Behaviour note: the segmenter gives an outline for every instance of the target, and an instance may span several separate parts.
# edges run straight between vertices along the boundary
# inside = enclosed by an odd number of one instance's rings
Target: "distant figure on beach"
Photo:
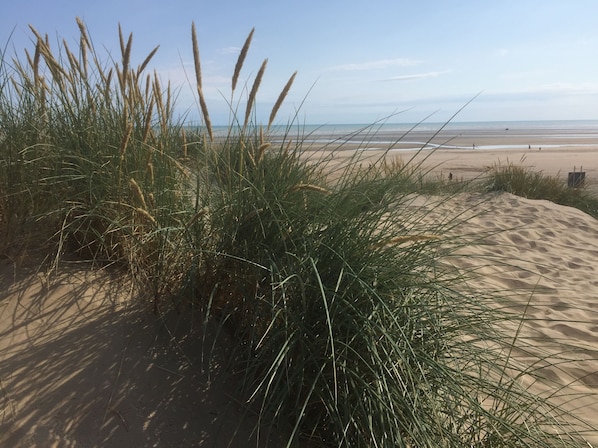
[[[476,147],[475,143],[474,142],[473,147],[474,151]]]
[[[528,149],[531,149],[531,145],[528,145]]]
[[[539,147],[539,151],[541,151],[541,149],[543,148]]]
[[[449,172],[449,176],[448,177],[449,181],[452,181],[453,177],[453,176],[452,172]]]

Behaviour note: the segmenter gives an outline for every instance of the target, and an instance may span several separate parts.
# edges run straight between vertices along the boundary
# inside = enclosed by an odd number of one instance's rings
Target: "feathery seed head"
[[[234,93],[238,80],[238,78],[246,57],[255,29],[254,27],[250,32],[242,48],[236,63],[233,75],[232,82],[232,90]]]

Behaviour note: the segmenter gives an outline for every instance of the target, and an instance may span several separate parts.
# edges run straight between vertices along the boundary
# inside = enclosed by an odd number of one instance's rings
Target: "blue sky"
[[[433,113],[431,121],[444,121],[479,92],[479,96],[458,115],[456,121],[598,119],[598,2],[594,0],[506,0],[498,1],[464,0],[447,1],[349,0],[258,0],[162,1],[138,0],[20,0],[3,5],[0,20],[0,43],[9,42],[8,54],[32,47],[28,23],[55,40],[58,35],[74,45],[78,40],[77,15],[86,22],[95,46],[119,58],[118,22],[126,33],[133,32],[133,62],[138,65],[158,43],[161,48],[150,67],[179,89],[178,110],[192,118],[199,116],[188,78],[194,77],[190,33],[192,19],[196,23],[204,76],[203,83],[211,115],[217,124],[227,124],[230,80],[239,50],[252,27],[257,28],[240,82],[250,85],[264,57],[269,60],[256,105],[260,117],[266,118],[283,85],[296,69],[299,73],[284,108],[279,112],[279,122],[285,124],[297,111],[300,123],[370,123],[391,113],[402,112],[390,121],[418,121]],[[238,88],[237,97],[244,108],[245,93]]]

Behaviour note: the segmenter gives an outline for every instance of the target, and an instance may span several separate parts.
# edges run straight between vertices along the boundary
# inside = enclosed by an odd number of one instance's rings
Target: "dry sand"
[[[243,416],[243,410],[229,394],[235,385],[221,382],[217,364],[213,374],[207,376],[200,344],[185,336],[185,324],[173,338],[149,311],[132,306],[127,285],[105,273],[71,270],[49,278],[43,273],[29,273],[15,268],[16,264],[5,259],[0,267],[0,445],[14,447],[37,446],[85,447],[98,446],[128,447],[139,446],[225,446],[236,430],[236,446],[247,446],[255,420]],[[471,287],[499,291],[510,297],[514,307],[520,306],[534,321],[524,326],[521,337],[532,343],[537,355],[562,350],[576,360],[565,365],[549,366],[542,370],[550,387],[561,387],[561,400],[566,408],[598,426],[598,221],[578,210],[544,201],[527,200],[503,193],[485,197],[481,205],[475,205],[481,197],[467,194],[447,200],[437,210],[446,214],[464,212],[473,217],[457,231],[474,239],[483,235],[488,244],[472,246],[451,261],[463,269],[476,269],[481,276]],[[470,177],[499,160],[519,161],[522,154],[516,151],[438,151],[427,160],[439,172]],[[591,183],[598,175],[598,153],[591,147],[565,151],[524,151],[527,164],[549,173],[564,172],[582,164]],[[598,432],[586,437],[598,447]],[[534,390],[546,392],[548,386],[534,384]]]

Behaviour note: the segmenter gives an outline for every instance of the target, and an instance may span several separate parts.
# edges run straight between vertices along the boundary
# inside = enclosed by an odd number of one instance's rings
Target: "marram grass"
[[[205,128],[195,133],[173,117],[174,102],[169,84],[164,90],[156,75],[146,74],[155,49],[134,68],[133,36],[125,40],[119,27],[121,59],[107,67],[90,41],[84,24],[78,19],[80,35],[78,52],[67,51],[64,42],[52,53],[48,38],[34,30],[35,52],[11,64],[3,54],[0,70],[0,203],[2,252],[7,255],[26,248],[13,245],[20,238],[53,254],[56,261],[65,253],[126,267],[151,298],[155,313],[167,312],[173,299],[203,312],[203,322],[219,322],[237,341],[230,362],[242,385],[237,395],[259,414],[258,432],[275,431],[288,446],[363,447],[555,447],[583,446],[582,422],[519,386],[519,377],[536,375],[533,365],[520,365],[509,355],[518,341],[501,329],[500,322],[514,317],[492,305],[496,298],[459,293],[461,277],[443,267],[439,257],[462,242],[445,236],[453,221],[422,228],[422,214],[408,205],[415,185],[413,170],[401,163],[364,165],[357,155],[333,171],[331,158],[314,165],[304,156],[301,139],[292,140],[290,133],[274,143],[267,133],[297,74],[293,73],[272,109],[266,131],[252,120],[265,62],[253,82],[242,123],[234,115],[225,140],[215,141],[204,94],[195,24],[191,34],[198,97]],[[233,96],[253,35],[252,30],[239,56],[232,80]]]

